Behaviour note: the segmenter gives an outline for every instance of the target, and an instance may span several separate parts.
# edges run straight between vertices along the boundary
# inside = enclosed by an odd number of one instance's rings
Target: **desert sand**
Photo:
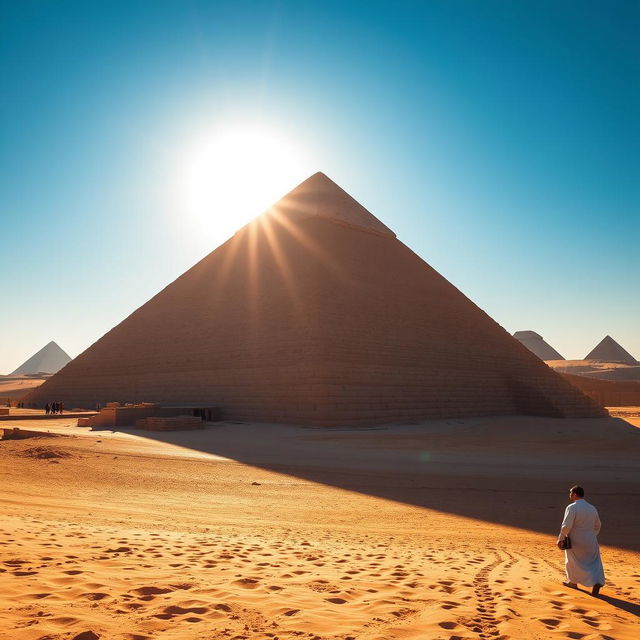
[[[151,434],[134,430],[87,432],[63,417],[36,424],[52,432],[33,439],[0,442],[0,636],[1,640],[248,639],[539,639],[630,640],[638,637],[640,609],[639,500],[640,413],[637,408],[618,408],[613,418],[572,420],[524,417],[435,420],[416,425],[352,429],[326,429],[262,424],[212,423],[204,431]],[[601,545],[608,582],[599,598],[563,587],[563,556],[554,544],[566,501],[566,489],[575,482],[583,484],[602,517]],[[34,424],[16,420],[1,425],[34,428]]]
[[[613,362],[604,362],[593,360],[550,360],[545,363],[558,372],[586,377],[612,381],[640,381],[640,366]]]
[[[16,401],[20,400],[32,390],[40,386],[47,379],[43,377],[22,376],[7,375],[9,376],[0,376],[0,404],[5,403],[7,398],[11,398],[12,404]]]

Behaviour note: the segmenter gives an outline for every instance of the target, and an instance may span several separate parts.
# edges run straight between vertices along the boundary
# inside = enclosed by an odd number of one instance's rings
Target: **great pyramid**
[[[226,418],[317,425],[356,425],[413,421],[435,417],[521,414],[552,416],[600,416],[604,410],[561,378],[395,237],[394,233],[322,173],[316,173],[147,302],[24,400],[40,404],[53,396],[69,406],[94,406],[97,401],[152,401],[164,403],[220,404]]]
[[[516,339],[542,360],[564,360],[564,357],[560,354],[544,340],[542,336],[533,331],[528,330],[526,331],[517,331],[512,335]]]
[[[71,361],[71,357],[52,340],[9,375],[20,375],[41,373],[56,373]]]
[[[608,334],[585,358],[585,360],[595,360],[605,362],[629,364],[630,365],[636,365],[640,363],[612,338]]]

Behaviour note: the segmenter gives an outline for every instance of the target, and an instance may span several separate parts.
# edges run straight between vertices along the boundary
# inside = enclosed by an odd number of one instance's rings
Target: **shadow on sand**
[[[608,603],[612,606],[636,616],[636,617],[640,617],[640,604],[635,603],[608,595],[601,593],[597,596],[592,596]],[[579,587],[570,587],[588,596],[591,596],[591,589],[589,588],[583,588]]]
[[[627,601],[604,594],[601,594],[597,597],[600,599],[619,609],[629,613],[637,617],[640,617],[640,604],[638,604]]]
[[[548,534],[552,549],[567,501],[566,489],[576,483],[586,486],[587,496],[598,508],[604,525],[599,539],[602,544],[639,550],[640,510],[631,508],[640,495],[640,430],[622,420],[614,418],[567,420],[527,417],[499,417],[458,420],[436,420],[418,425],[352,429],[324,429],[295,426],[223,422],[210,424],[202,431],[180,432],[145,432],[134,429],[118,429],[128,433],[235,460],[245,464],[356,492],[416,506]]]

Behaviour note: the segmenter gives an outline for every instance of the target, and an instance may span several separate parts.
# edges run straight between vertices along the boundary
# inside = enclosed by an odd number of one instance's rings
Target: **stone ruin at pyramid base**
[[[61,399],[66,405],[92,408],[107,401],[213,404],[221,407],[223,419],[330,426],[407,423],[436,418],[521,414],[560,417],[589,417],[605,415],[604,410],[549,368],[400,241],[387,228],[323,174],[314,175],[150,300],[25,399],[42,405],[49,398]]]
[[[167,421],[167,428],[158,430],[182,430],[179,426],[180,421],[187,425],[199,424],[206,421],[211,422],[219,421],[221,417],[220,407],[206,403],[193,403],[166,405],[145,402],[141,403],[130,403],[108,402],[96,414],[90,417],[82,417],[78,419],[77,426],[96,428],[110,428],[132,426],[137,426],[141,428],[149,428],[153,425],[161,425],[163,420]],[[151,420],[156,422],[145,422],[145,420]]]

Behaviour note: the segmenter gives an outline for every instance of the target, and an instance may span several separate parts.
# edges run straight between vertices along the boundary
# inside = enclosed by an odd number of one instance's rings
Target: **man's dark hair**
[[[584,497],[584,489],[580,486],[576,485],[572,487],[571,487],[570,491],[571,493],[575,493],[580,498]]]

